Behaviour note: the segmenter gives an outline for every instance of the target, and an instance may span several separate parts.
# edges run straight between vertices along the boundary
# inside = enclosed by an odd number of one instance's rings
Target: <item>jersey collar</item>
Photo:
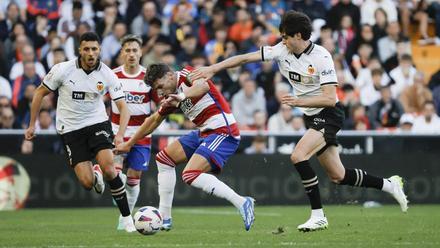
[[[80,59],[80,56],[78,56],[78,58],[76,60],[76,65],[77,69],[81,69],[88,75],[94,71],[94,70],[99,71],[101,68],[101,63],[100,59],[98,59],[95,67],[90,70],[86,70],[82,67]]]
[[[298,54],[294,53],[293,53],[296,58],[299,59],[303,53],[304,54],[308,55],[310,54],[314,47],[314,43],[311,41],[310,40],[310,44],[306,47],[304,51]]]

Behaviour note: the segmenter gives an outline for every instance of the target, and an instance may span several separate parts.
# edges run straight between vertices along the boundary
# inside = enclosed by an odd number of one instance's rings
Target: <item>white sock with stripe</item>
[[[214,176],[210,174],[205,173],[201,173],[194,179],[190,185],[197,188],[201,189],[205,192],[211,195],[214,195],[220,198],[223,198],[231,202],[236,208],[240,208],[246,200],[245,198],[239,195],[227,185]]]
[[[138,198],[140,190],[140,178],[133,178],[129,177],[127,178],[126,187],[127,199],[129,207],[131,213],[133,213],[133,210]]]
[[[167,219],[171,218],[171,212],[175,186],[176,182],[176,175],[175,168],[171,165],[164,164],[156,160],[158,171],[158,178],[157,176],[158,184],[158,192],[160,197],[159,206],[159,210],[162,215],[163,219]]]

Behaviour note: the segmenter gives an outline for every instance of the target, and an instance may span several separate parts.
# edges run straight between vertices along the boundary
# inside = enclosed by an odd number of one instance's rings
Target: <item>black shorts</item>
[[[100,150],[109,149],[113,148],[113,138],[114,136],[112,131],[110,121],[106,121],[104,122],[85,127],[78,130],[72,131],[65,134],[60,135],[62,140],[64,149],[67,156],[68,163],[73,167],[81,162],[87,161],[91,161],[96,155]]]
[[[338,145],[336,134],[342,127],[345,116],[342,104],[338,102],[334,107],[329,107],[325,108],[317,114],[310,116],[304,115],[304,119],[307,130],[310,128],[322,132],[324,135],[324,140],[325,138],[326,145],[322,150],[318,152],[318,156],[329,146],[334,145]]]

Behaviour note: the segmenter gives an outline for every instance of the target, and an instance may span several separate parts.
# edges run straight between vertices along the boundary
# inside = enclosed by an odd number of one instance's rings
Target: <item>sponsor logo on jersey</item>
[[[72,99],[77,100],[84,100],[85,98],[85,92],[73,91],[72,94]]]
[[[315,68],[311,65],[309,65],[307,70],[309,74],[314,74],[315,72]]]
[[[186,99],[185,100],[181,102],[180,107],[180,108],[184,114],[190,113],[189,112],[194,105],[193,104],[190,98],[188,98]]]
[[[104,90],[104,86],[103,82],[98,82],[96,86],[98,91],[100,91],[100,92]]]
[[[145,98],[145,95],[141,95],[133,94],[129,92],[125,92],[125,95],[126,103],[137,104],[142,104]]]
[[[289,74],[289,79],[296,82],[301,82],[301,75],[295,72],[290,71]]]
[[[322,76],[325,76],[334,74],[334,70],[332,69],[326,69],[328,70],[323,70],[321,73]]]
[[[120,83],[120,84],[112,89],[114,90],[112,91],[117,92],[122,90],[122,84]]]

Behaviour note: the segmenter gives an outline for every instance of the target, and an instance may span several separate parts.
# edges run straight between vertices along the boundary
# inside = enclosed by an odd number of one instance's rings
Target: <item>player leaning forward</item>
[[[281,73],[290,83],[294,89],[295,96],[287,95],[283,97],[282,103],[301,108],[305,115],[305,121],[308,129],[296,146],[291,156],[291,160],[300,176],[311,205],[311,216],[309,220],[297,228],[302,231],[309,231],[327,228],[328,222],[322,208],[317,177],[309,162],[310,157],[316,154],[319,161],[332,181],[337,184],[378,189],[390,193],[399,203],[403,212],[407,211],[407,200],[403,190],[402,178],[395,176],[388,179],[379,178],[368,174],[364,170],[344,168],[338,153],[336,135],[342,126],[344,118],[344,113],[336,95],[337,78],[331,55],[326,49],[309,41],[312,29],[310,19],[300,12],[288,11],[283,16],[279,28],[283,40],[275,46],[263,46],[260,51],[235,56],[216,64],[195,70],[190,76],[195,80],[199,78],[209,78],[221,70],[250,62],[276,60]]]
[[[109,185],[112,196],[116,202],[123,218],[124,228],[127,232],[136,232],[127,202],[125,187],[121,179],[115,170],[113,163],[112,143],[113,135],[102,97],[108,92],[120,111],[121,115],[118,132],[114,138],[115,144],[122,143],[125,130],[130,116],[125,101],[125,96],[121,86],[112,70],[99,61],[100,46],[98,37],[95,33],[89,32],[80,36],[79,51],[79,58],[55,65],[43,80],[42,84],[36,90],[31,107],[31,120],[25,134],[26,139],[34,138],[36,116],[41,106],[42,98],[49,93],[58,89],[58,100],[56,116],[56,128],[61,137],[69,162],[82,186],[89,190],[93,188],[99,193],[103,193],[105,187],[103,176]],[[94,157],[100,165],[92,167],[91,161]]]
[[[172,225],[171,216],[171,209],[176,179],[175,166],[180,163],[187,162],[182,174],[183,181],[192,186],[201,189],[207,193],[230,201],[239,211],[242,216],[246,231],[250,229],[254,221],[254,198],[240,196],[211,173],[219,173],[225,164],[226,160],[235,153],[240,141],[240,136],[235,119],[230,110],[226,101],[211,81],[201,80],[191,81],[187,76],[193,68],[187,67],[178,72],[172,71],[166,64],[152,64],[147,68],[145,81],[157,91],[158,95],[166,98],[157,112],[147,118],[130,140],[117,146],[115,152],[127,152],[138,140],[154,131],[165,118],[169,114],[179,109],[198,127],[198,131],[193,131],[170,144],[156,155],[156,162],[158,170],[158,189],[160,197],[159,210],[163,216],[164,222],[163,229],[170,229]]]

